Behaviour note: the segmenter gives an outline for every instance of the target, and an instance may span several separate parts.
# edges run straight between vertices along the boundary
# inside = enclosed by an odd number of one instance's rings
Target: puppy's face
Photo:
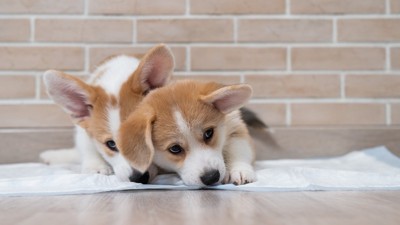
[[[226,121],[226,115],[242,106],[250,96],[252,90],[246,85],[223,86],[215,83],[203,83],[191,81],[182,81],[156,90],[149,94],[146,98],[121,126],[119,137],[119,146],[121,151],[134,167],[140,171],[145,171],[151,162],[165,170],[178,173],[185,184],[202,186],[216,184],[222,181],[225,175],[225,166],[223,152],[224,145],[231,134],[226,129],[226,124],[232,121]]]
[[[150,90],[163,86],[169,79],[172,73],[174,65],[173,57],[169,49],[163,45],[159,45],[150,50],[142,59],[140,62],[132,57],[121,57],[112,59],[101,66],[97,69],[97,73],[88,84],[73,76],[56,71],[49,71],[45,73],[45,81],[48,92],[52,99],[62,107],[71,117],[74,123],[85,130],[87,134],[96,146],[96,149],[113,168],[114,172],[120,179],[125,180],[137,181],[140,177],[120,152],[116,145],[116,140],[119,126],[136,107]]]
[[[154,156],[154,163],[161,168],[178,173],[183,180],[188,185],[208,185],[220,182],[223,178],[225,174],[225,166],[222,153],[223,145],[225,143],[226,133],[224,123],[224,115],[212,106],[201,101],[194,101],[190,104],[184,104],[189,101],[190,96],[185,95],[176,100],[174,107],[169,107],[168,102],[164,100],[164,104],[155,106],[157,113],[157,119],[154,121],[152,137],[155,151]]]

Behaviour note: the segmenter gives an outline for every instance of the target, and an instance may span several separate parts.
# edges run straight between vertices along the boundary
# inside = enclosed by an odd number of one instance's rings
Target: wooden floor
[[[130,224],[213,225],[221,224],[226,225],[238,224],[243,225],[259,224],[274,225],[311,225],[315,224],[328,225],[400,225],[400,191],[373,192],[260,192],[202,191],[140,191],[118,192],[88,195],[33,197],[0,197],[0,225],[26,225],[33,224],[44,225],[49,224],[53,225],[74,224],[91,225],[114,224],[121,225]],[[352,150],[385,145],[400,157],[400,128],[374,128],[368,129],[364,128],[331,128],[327,129],[315,128],[277,128],[271,136],[258,138],[269,143],[271,138],[276,140],[277,146],[269,146],[268,150],[258,151],[258,159],[295,158],[341,155]],[[70,146],[73,142],[72,130],[41,130],[37,131],[25,130],[0,130],[0,140],[8,151],[0,151],[0,163],[11,163],[37,161],[39,152],[45,149],[56,149]]]
[[[102,225],[116,224],[120,225],[129,224],[171,224],[207,225],[222,224],[226,225],[241,224],[245,225],[256,224],[265,224],[272,225],[279,224],[310,225],[314,224],[333,225],[400,225],[400,191],[371,192],[257,192],[211,191],[199,190],[201,191],[140,191],[118,192],[87,195],[32,197],[0,197],[0,224],[5,225],[50,224],[61,225],[65,224]]]

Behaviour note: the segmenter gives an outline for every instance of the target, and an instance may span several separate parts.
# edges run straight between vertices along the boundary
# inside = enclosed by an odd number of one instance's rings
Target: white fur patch
[[[213,170],[218,170],[220,174],[220,178],[218,182],[221,182],[225,175],[226,170],[223,158],[222,152],[215,149],[205,148],[197,148],[191,150],[190,154],[186,158],[183,166],[178,172],[186,185],[197,185],[204,186],[201,180],[201,176],[206,172]]]
[[[213,149],[204,143],[200,143],[196,138],[192,130],[189,125],[180,112],[177,109],[174,113],[174,118],[180,132],[185,138],[187,142],[189,149],[186,149],[187,153],[187,157],[186,157],[182,167],[176,169],[178,173],[181,177],[186,185],[197,185],[204,186],[201,180],[201,176],[206,172],[212,170],[218,170],[220,174],[220,180],[221,182],[225,174],[225,166],[222,153],[222,146],[218,146],[217,149]]]
[[[114,172],[115,175],[122,181],[129,181],[129,177],[133,174],[133,171],[131,167],[124,157],[120,154],[116,154],[115,156],[109,159],[109,162],[113,168]]]
[[[137,58],[125,55],[121,55],[113,58],[98,67],[91,76],[87,82],[88,83],[95,86],[100,86],[109,96],[114,96],[118,99],[122,85],[127,81],[137,68],[140,62]],[[115,174],[118,178],[124,181],[129,181],[129,178],[132,174],[132,169],[128,162],[124,159],[122,155],[117,153],[110,157],[101,149],[104,148],[104,143],[95,142],[97,151],[101,154],[102,158],[106,160],[112,167]],[[109,129],[114,139],[116,137],[121,123],[120,116],[120,107],[114,108],[109,104],[107,111],[108,123]]]
[[[180,111],[176,110],[174,113],[174,118],[180,132],[180,133],[184,135],[187,141],[189,146],[192,148],[192,147],[196,147],[199,144],[196,139],[192,134],[192,132],[187,122],[183,117]]]
[[[121,123],[120,116],[120,112],[119,108],[109,108],[108,110],[108,114],[109,128],[114,138],[115,137],[116,137],[118,133],[118,129],[119,129]]]
[[[115,57],[98,67],[91,77],[88,82],[94,85],[98,85],[102,87],[106,92],[111,95],[118,96],[122,85],[138,67],[140,61],[134,57],[123,55]],[[104,73],[98,80],[96,76],[103,71]]]
[[[190,133],[190,129],[187,123],[183,117],[180,111],[176,110],[175,110],[174,114],[174,118],[179,130],[182,134],[188,134]]]

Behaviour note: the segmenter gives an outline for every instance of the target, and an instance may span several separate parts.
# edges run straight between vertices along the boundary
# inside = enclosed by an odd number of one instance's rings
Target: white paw
[[[92,162],[87,162],[82,164],[82,173],[89,174],[98,174],[109,175],[113,174],[113,169],[107,164],[103,162],[99,161],[90,161]]]
[[[60,150],[50,150],[42,152],[39,156],[40,161],[46,164],[52,165],[55,164],[59,164],[70,163],[71,160],[69,156],[69,151],[74,151],[72,150],[67,150],[62,149]]]
[[[224,183],[232,183],[236,185],[241,185],[254,182],[256,181],[256,175],[254,170],[252,166],[248,164],[236,164],[238,165],[234,165],[230,168],[228,168],[227,172],[224,179]]]

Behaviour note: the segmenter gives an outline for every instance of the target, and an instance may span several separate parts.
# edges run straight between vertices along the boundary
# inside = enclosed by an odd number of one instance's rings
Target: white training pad
[[[360,151],[356,151],[340,157],[317,159],[287,160],[274,160],[258,161],[255,165],[258,181],[247,185],[235,186],[231,184],[214,186],[206,189],[261,191],[305,191],[350,190],[400,190],[400,159],[394,155],[384,147],[377,147]],[[54,195],[91,193],[126,190],[151,189],[196,189],[200,187],[190,187],[183,185],[182,181],[175,175],[161,175],[156,178],[153,184],[146,185],[129,182],[121,182],[116,177],[96,174],[80,174],[78,165],[66,165],[52,166],[36,163],[27,163],[25,164],[16,164],[0,165],[0,196]]]

